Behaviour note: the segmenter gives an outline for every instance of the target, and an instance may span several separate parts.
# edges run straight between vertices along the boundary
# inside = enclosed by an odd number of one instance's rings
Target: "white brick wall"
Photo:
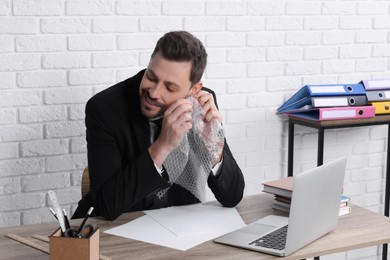
[[[285,118],[275,115],[275,109],[304,84],[353,83],[365,79],[390,77],[390,33],[390,1],[337,0],[333,1],[211,0],[190,1],[162,0],[0,0],[0,223],[0,227],[53,221],[48,209],[47,189],[55,189],[62,205],[73,212],[80,197],[80,176],[87,163],[84,118],[85,103],[93,94],[119,81],[127,78],[146,66],[155,43],[162,34],[170,30],[188,30],[198,36],[205,44],[209,54],[209,63],[203,82],[216,91],[225,122],[229,143],[246,177],[246,195],[260,193],[263,181],[285,176],[287,156],[287,126]],[[387,137],[386,126],[326,131],[325,136],[325,161],[341,155],[348,155],[348,169],[344,191],[349,194],[354,202],[378,212],[383,212],[383,200]],[[298,172],[316,166],[317,135],[314,130],[296,126],[295,144],[296,148],[294,170]],[[375,248],[337,255],[339,259],[367,259],[377,254]]]

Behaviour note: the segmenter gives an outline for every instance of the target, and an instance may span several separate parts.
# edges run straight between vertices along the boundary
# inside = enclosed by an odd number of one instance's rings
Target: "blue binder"
[[[345,84],[311,85],[305,85],[281,106],[277,109],[277,113],[291,112],[293,110],[298,110],[306,107],[312,107],[311,98],[319,96],[342,96],[361,95],[365,95],[366,93],[364,86],[360,83],[356,84]]]

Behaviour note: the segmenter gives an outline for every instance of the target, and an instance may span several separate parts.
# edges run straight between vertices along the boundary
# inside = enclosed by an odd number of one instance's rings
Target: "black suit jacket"
[[[160,200],[153,194],[162,188],[169,187],[168,182],[162,178],[156,169],[148,151],[150,144],[150,131],[149,120],[141,113],[140,108],[139,86],[145,70],[143,70],[133,77],[117,84],[95,95],[86,104],[86,116],[88,159],[88,163],[90,178],[90,192],[80,200],[78,207],[72,218],[79,218],[84,217],[90,206],[94,207],[93,215],[100,215],[107,219],[112,220],[118,217],[123,212],[143,210],[179,205],[198,203],[198,199],[185,189],[175,184],[170,188],[165,199]],[[220,169],[220,173],[216,176],[209,174],[208,185],[217,199],[223,206],[232,207],[239,203],[243,196],[244,184],[243,175],[225,141],[223,152],[223,162]]]

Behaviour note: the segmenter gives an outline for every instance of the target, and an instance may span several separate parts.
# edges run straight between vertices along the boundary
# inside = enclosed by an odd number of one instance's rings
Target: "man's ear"
[[[194,95],[201,90],[203,86],[203,82],[199,81],[198,83],[194,84],[190,90],[190,95],[194,96],[192,95]]]

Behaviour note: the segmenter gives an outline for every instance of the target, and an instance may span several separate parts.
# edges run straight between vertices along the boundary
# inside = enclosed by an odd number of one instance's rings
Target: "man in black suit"
[[[200,202],[190,191],[175,183],[171,184],[164,177],[164,162],[167,157],[182,141],[187,131],[192,128],[192,116],[193,104],[186,97],[193,96],[198,100],[205,114],[204,120],[206,124],[212,121],[222,122],[222,116],[217,107],[214,92],[202,87],[201,79],[207,63],[207,54],[201,42],[188,32],[176,31],[167,33],[158,41],[147,69],[141,71],[136,75],[97,94],[88,101],[86,107],[86,116],[88,159],[90,178],[90,192],[80,200],[79,205],[72,218],[84,217],[90,206],[94,207],[94,215],[100,215],[109,220],[113,220],[124,212],[153,209],[170,206],[191,204]],[[243,175],[225,140],[212,166],[212,170],[207,179],[207,183],[216,198],[224,207],[235,207],[243,197],[244,183]],[[153,132],[153,120],[163,117],[160,134]],[[156,192],[169,188],[163,198],[156,196]]]

